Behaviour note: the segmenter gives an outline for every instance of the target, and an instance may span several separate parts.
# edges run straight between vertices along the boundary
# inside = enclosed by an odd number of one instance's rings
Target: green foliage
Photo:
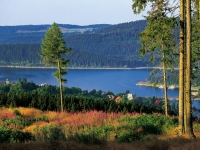
[[[96,135],[92,132],[93,133],[85,134],[79,134],[77,133],[73,135],[68,137],[68,140],[73,140],[73,141],[82,143],[87,144],[97,144],[101,143],[101,140],[98,139],[98,135]]]
[[[158,63],[159,61],[163,64],[166,64],[166,67],[174,67],[174,61],[178,59],[174,59],[175,48],[176,44],[175,43],[175,39],[174,35],[177,24],[176,18],[174,17],[168,17],[167,14],[171,13],[168,4],[169,6],[168,2],[162,1],[162,3],[159,3],[155,1],[156,2],[152,2],[151,10],[148,12],[148,16],[145,18],[148,20],[146,29],[139,34],[140,39],[141,47],[139,50],[141,56],[147,55],[145,54],[150,53],[150,57],[149,61],[153,63]],[[155,65],[160,65],[158,64],[157,64]]]
[[[134,13],[137,14],[141,13],[141,11],[144,11],[146,7],[148,2],[153,0],[133,0],[133,3],[132,8]]]
[[[193,16],[192,25],[192,64],[193,68],[196,68],[192,71],[194,72],[199,71],[199,58],[200,56],[199,57],[200,52],[199,54],[200,48],[200,33],[199,29],[200,23],[200,8],[199,1],[197,0],[195,1],[194,2]]]
[[[63,76],[64,75],[66,74],[66,69],[62,67],[66,67],[66,66],[69,62],[69,60],[65,60],[63,57],[63,55],[69,53],[71,50],[71,48],[67,49],[65,46],[65,41],[63,40],[63,36],[61,31],[59,27],[55,24],[57,23],[53,23],[51,27],[46,33],[45,36],[42,41],[41,47],[42,53],[41,51],[40,55],[42,59],[46,65],[55,66],[57,66],[59,71],[59,68],[61,68],[61,72],[58,72],[58,71],[54,73],[54,75],[57,79],[59,74]]]
[[[10,84],[6,84],[4,85],[0,85],[0,92],[4,92],[3,91],[5,92],[9,92],[10,90],[11,85]]]
[[[45,113],[33,118],[22,116],[12,116],[12,118],[7,117],[3,119],[3,126],[1,123],[0,132],[0,143],[10,143],[23,142],[31,140],[35,140],[38,142],[46,142],[50,144],[50,149],[55,150],[60,149],[60,145],[63,141],[70,142],[72,141],[87,144],[100,144],[103,142],[110,140],[116,140],[120,142],[131,142],[139,140],[144,140],[148,139],[148,134],[160,134],[168,130],[177,125],[177,120],[172,118],[166,117],[162,115],[157,114],[149,115],[141,115],[133,113],[109,113],[94,111],[83,111],[85,112],[74,113],[76,114],[63,112],[62,114],[56,113],[59,116],[53,119],[50,115],[51,114]],[[32,124],[38,121],[44,121],[49,122],[45,115],[52,118],[48,124],[44,123],[43,125]],[[22,130],[31,128],[32,134],[25,132],[21,132]],[[54,111],[53,117],[55,113]]]
[[[39,86],[32,82],[33,81],[29,82],[28,82],[26,78],[22,78],[24,79],[19,79],[17,83],[13,84],[15,85],[10,87],[10,91],[12,94],[12,92],[16,93],[20,94],[18,93],[28,92],[32,91],[38,88]]]
[[[44,116],[32,118],[32,117],[23,116],[18,110],[14,110],[14,112],[13,112],[16,116],[12,118],[3,119],[5,120],[3,121],[5,122],[1,123],[0,127],[4,128],[5,129],[10,128],[10,126],[13,126],[18,129],[23,129],[23,128],[31,125],[36,122],[42,121],[47,122],[49,122],[48,118]]]
[[[23,115],[19,112],[21,111],[15,110],[12,112],[17,116],[21,116]]]
[[[62,93],[63,93],[62,87],[62,83],[66,83],[67,80],[63,78],[62,77],[67,74],[67,67],[69,63],[69,60],[64,59],[64,55],[69,53],[71,50],[71,48],[67,49],[65,45],[65,41],[63,39],[63,35],[60,29],[56,24],[57,23],[53,23],[51,27],[46,33],[44,38],[43,38],[41,47],[42,53],[41,51],[40,55],[42,59],[45,64],[51,66],[55,66],[57,67],[57,71],[53,73],[53,76],[58,80],[60,87],[60,97],[61,103],[60,108],[61,106],[61,111],[63,111],[63,97]]]
[[[16,143],[20,142],[21,143],[30,141],[34,140],[34,136],[31,133],[27,132],[23,132],[16,130],[18,131],[14,131],[10,129],[7,130],[0,128],[0,143]]]
[[[124,95],[124,101],[125,102],[117,103],[113,100],[111,100],[102,93],[105,93],[105,95],[114,95],[112,91],[105,92],[98,90],[93,89],[92,91],[82,90],[80,88],[74,87],[69,88],[64,86],[63,91],[64,96],[63,103],[64,109],[69,112],[75,112],[91,110],[95,110],[109,112],[134,112],[147,113],[158,112],[163,113],[162,109],[153,107],[149,105],[149,103],[144,102],[138,97],[131,101],[128,101]],[[50,110],[60,110],[60,101],[59,90],[60,90],[58,86],[49,85],[39,86],[32,82],[29,82],[25,79],[20,79],[15,85],[11,87],[9,92],[1,91],[0,105],[10,107],[31,107],[39,109],[43,111]],[[21,116],[19,111],[15,111],[16,116]],[[125,94],[123,93],[117,95],[119,96]]]
[[[144,133],[153,134],[160,134],[172,128],[173,127],[177,126],[177,119],[173,119],[168,117],[166,117],[162,115],[156,114],[152,114],[154,115],[143,115],[137,116],[131,121],[133,121],[136,128],[142,127],[144,129]]]
[[[120,134],[116,136],[116,139],[120,142],[131,142],[139,140],[142,140],[144,138],[142,133],[138,132],[132,132],[128,131],[130,132],[126,132],[118,133]]]
[[[162,113],[163,111],[162,109],[149,106],[148,107],[144,104],[140,103],[128,102],[130,103],[117,103],[113,100],[112,100],[105,98],[101,98],[95,99],[91,98],[87,98],[83,96],[64,96],[63,103],[65,111],[72,112],[87,111],[91,110],[95,110],[107,112],[125,112],[123,113],[129,112],[150,113],[154,112],[158,112]],[[50,110],[55,111],[53,110],[58,110],[59,107],[60,109],[60,98],[58,94],[54,94],[38,93],[33,92],[33,93],[15,94],[17,93],[6,93],[2,95],[1,94],[1,99],[7,99],[7,101],[2,101],[1,105],[5,106],[22,107],[33,107],[39,109],[43,111]]]
[[[196,119],[194,124],[193,125],[193,129],[195,132],[199,132],[200,130],[200,120],[198,119]]]
[[[64,141],[66,141],[66,137],[64,133],[63,132],[61,127],[53,126],[49,125],[51,126],[48,126],[36,129],[35,134],[36,140],[40,141],[43,140],[44,140],[50,143],[50,146],[52,150],[57,150],[61,149],[59,147],[59,142]]]

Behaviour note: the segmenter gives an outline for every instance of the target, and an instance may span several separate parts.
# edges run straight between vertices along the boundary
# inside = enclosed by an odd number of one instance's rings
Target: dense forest
[[[94,89],[90,91],[81,89],[76,87],[70,87],[63,87],[64,101],[64,107],[66,111],[70,112],[74,112],[94,110],[109,112],[144,112],[148,113],[157,112],[163,113],[163,109],[162,107],[163,103],[160,99],[160,106],[154,105],[155,101],[159,99],[155,97],[144,98],[135,96],[133,100],[128,100],[125,93],[119,93],[115,95],[110,91],[105,92],[101,90],[96,90]],[[51,85],[37,85],[31,81],[30,82],[25,79],[19,79],[17,83],[8,84],[0,85],[0,95],[1,93],[0,102],[0,106],[15,107],[31,107],[39,109],[44,111],[47,110],[59,110],[60,106],[60,102],[59,87]],[[107,95],[112,95],[115,97],[121,97],[121,101],[117,102],[113,99]],[[174,107],[171,113],[174,113]]]
[[[67,47],[71,47],[73,50],[70,54],[66,56],[70,61],[70,67],[111,67],[115,68],[119,67],[122,68],[144,66],[148,66],[148,57],[140,58],[137,50],[140,46],[138,42],[138,35],[145,27],[146,23],[145,19],[140,21],[138,21],[113,25],[93,25],[87,26],[65,25],[57,25],[60,27],[67,45]],[[41,51],[40,46],[46,30],[50,25],[44,25],[36,26],[30,25],[28,26],[17,26],[11,27],[7,26],[3,27],[0,27],[1,34],[0,41],[0,52],[1,50],[0,58],[1,62],[0,63],[1,66],[44,66],[40,61],[39,52]]]

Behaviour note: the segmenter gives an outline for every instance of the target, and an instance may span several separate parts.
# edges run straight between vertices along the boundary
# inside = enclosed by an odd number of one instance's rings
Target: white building
[[[130,93],[127,94],[127,99],[130,100],[134,99],[133,98],[133,95]]]

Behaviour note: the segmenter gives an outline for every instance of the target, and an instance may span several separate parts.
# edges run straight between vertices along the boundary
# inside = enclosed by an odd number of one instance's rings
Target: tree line
[[[120,68],[127,67],[146,66],[146,64],[144,60],[138,58],[138,54],[134,55],[134,59],[132,59],[133,56],[127,56],[127,59],[115,58],[112,57],[99,55],[91,52],[81,50],[73,49],[73,51],[69,54],[65,56],[65,58],[70,60],[70,62],[69,66],[72,67],[92,67],[96,68],[105,67],[111,67],[115,68],[120,67]],[[41,50],[40,45],[38,44],[2,44],[4,45],[0,45],[0,66],[43,66],[45,65],[41,63],[41,59],[38,54]]]
[[[155,107],[151,104],[157,99],[156,97],[150,98],[146,101],[142,102],[141,98],[138,97],[139,102],[135,101],[129,101],[125,100],[120,103],[114,102],[116,101],[102,95],[103,91],[99,90],[98,91],[94,89],[90,91],[84,90],[79,89],[81,88],[74,87],[68,88],[70,87],[63,86],[63,109],[69,112],[74,112],[94,110],[109,112],[124,112],[124,113],[128,112],[149,113],[157,112],[162,113],[164,112],[162,107]],[[0,106],[13,107],[31,107],[46,111],[48,110],[55,111],[55,110],[60,111],[60,99],[59,88],[58,86],[48,85],[39,86],[32,82],[28,82],[26,78],[20,79],[17,83],[13,84],[3,85],[0,86]],[[111,91],[107,91],[107,95],[115,95]],[[121,94],[123,93],[119,93],[119,95]]]

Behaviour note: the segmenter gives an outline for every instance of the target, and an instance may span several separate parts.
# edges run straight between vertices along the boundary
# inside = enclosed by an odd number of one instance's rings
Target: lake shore
[[[147,86],[154,87],[154,84],[147,82],[139,82],[135,85],[142,86]],[[169,88],[168,89],[174,90],[172,89],[178,89],[179,87],[175,85],[171,85],[167,87]],[[199,88],[197,87],[191,87],[191,90],[196,91],[198,91]],[[161,88],[162,90],[163,86],[164,85],[156,85],[156,88]]]
[[[83,69],[83,70],[85,69],[90,70],[88,69],[95,70],[128,70],[143,69],[162,69],[162,67],[142,67],[126,68],[108,68],[110,67],[104,68],[105,67],[101,68],[97,68],[85,67],[66,67],[69,69],[81,69],[79,70]],[[23,68],[32,69],[30,68],[37,69],[55,69],[58,67],[48,67],[44,66],[46,67],[40,66],[0,66],[0,68]]]
[[[153,83],[145,82],[139,82],[135,85],[142,86],[149,86],[154,87],[154,85]],[[171,85],[167,87],[170,89],[177,89],[178,87],[179,86]],[[157,84],[159,85],[155,85],[156,88],[161,88],[162,90],[163,86],[164,85]]]

